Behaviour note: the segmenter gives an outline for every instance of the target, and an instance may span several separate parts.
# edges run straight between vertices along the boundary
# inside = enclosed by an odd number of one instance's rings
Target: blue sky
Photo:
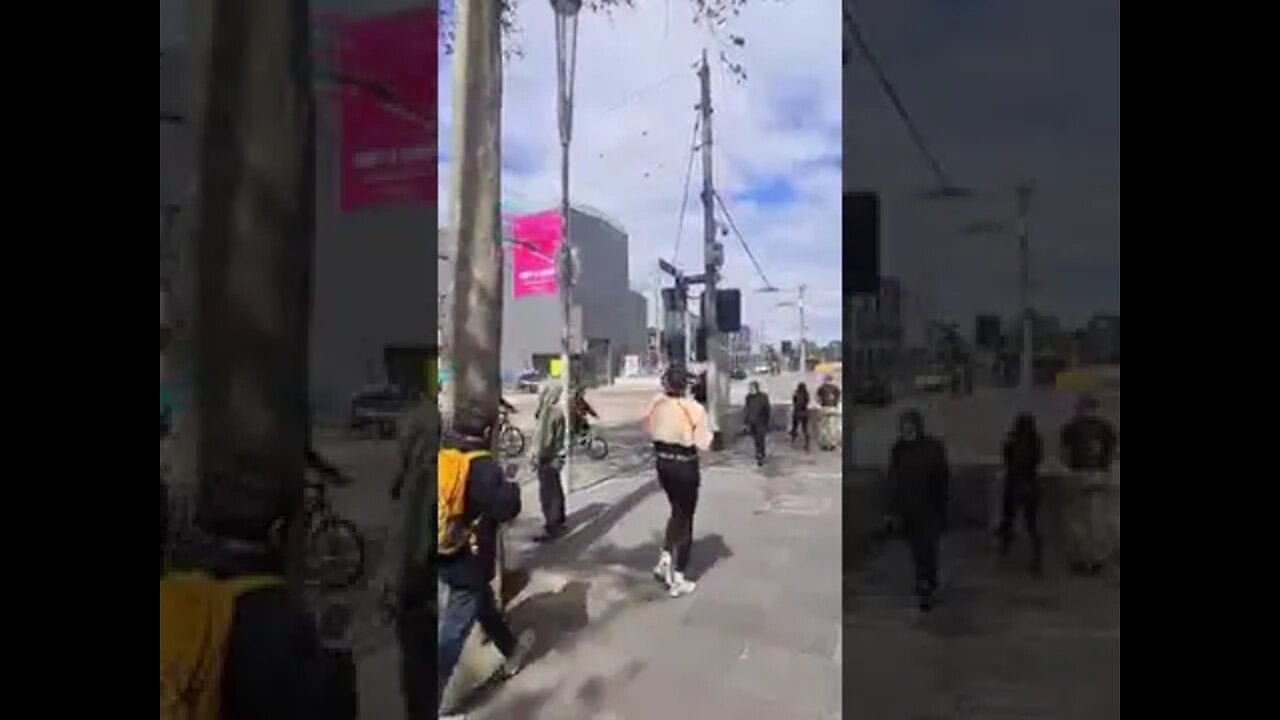
[[[636,9],[621,8],[609,16],[584,13],[580,21],[571,182],[571,198],[617,218],[630,234],[631,286],[649,296],[658,258],[673,258],[698,92],[694,64],[704,46],[711,50],[715,141],[715,184],[771,284],[786,288],[807,284],[809,336],[822,341],[839,338],[841,310],[841,39],[839,3],[752,1],[726,29],[746,37],[746,46],[732,49],[732,60],[745,66],[749,78],[742,84],[713,62],[722,47],[729,47],[727,33],[693,25],[689,0],[639,2]],[[548,3],[528,0],[520,2],[518,44],[524,56],[508,60],[505,71],[503,134],[504,195],[512,205],[533,209],[553,206],[558,199],[558,141],[555,112],[556,89],[553,18]],[[764,284],[736,237],[722,236],[726,246],[726,285],[744,289],[744,321],[773,341],[796,335],[798,322],[794,310],[776,307],[782,297],[753,292]],[[701,263],[700,167],[695,164],[677,262],[690,267]],[[441,58],[440,187],[442,222],[447,221],[450,63]]]

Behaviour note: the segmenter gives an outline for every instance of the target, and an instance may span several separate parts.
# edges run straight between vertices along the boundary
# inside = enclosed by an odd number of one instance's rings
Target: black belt
[[[655,455],[657,459],[675,462],[697,462],[698,459],[697,450],[694,446],[686,446],[658,441],[654,441],[654,445]]]

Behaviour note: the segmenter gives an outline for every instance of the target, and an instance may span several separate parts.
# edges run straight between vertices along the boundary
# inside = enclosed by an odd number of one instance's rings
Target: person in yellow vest
[[[508,678],[520,670],[533,641],[530,632],[517,639],[503,617],[501,605],[491,585],[495,572],[498,527],[520,515],[521,503],[519,487],[508,479],[490,452],[493,431],[497,421],[496,411],[486,412],[473,407],[463,407],[455,411],[451,431],[446,434],[438,460],[438,577],[449,592],[441,616],[438,640],[438,672],[435,703],[437,713],[443,700],[443,693],[458,662],[468,635],[476,622],[506,659],[502,672]],[[413,699],[406,697],[411,717],[432,717],[427,714],[417,715]]]

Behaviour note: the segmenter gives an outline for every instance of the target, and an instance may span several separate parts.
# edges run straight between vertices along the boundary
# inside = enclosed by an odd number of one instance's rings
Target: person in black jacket
[[[927,612],[932,608],[938,586],[938,553],[940,539],[946,525],[948,502],[949,470],[945,446],[936,438],[925,434],[922,416],[918,411],[909,410],[900,417],[900,436],[891,449],[889,476],[891,487],[891,511],[910,547],[915,573],[915,587],[921,611]]]
[[[790,438],[793,445],[797,439],[799,432],[803,432],[804,448],[806,452],[810,450],[809,415],[810,396],[805,382],[800,382],[793,393]]]
[[[745,399],[744,414],[744,424],[753,438],[755,457],[758,466],[763,467],[766,455],[766,440],[770,425],[771,406],[767,394],[762,392],[758,382],[752,381],[749,385],[749,391]]]
[[[302,599],[284,581],[286,529],[301,511],[301,493],[245,469],[262,463],[240,461],[238,471],[214,482],[202,482],[194,524],[209,540],[186,548],[174,561],[175,569],[198,569],[222,580],[249,575],[279,575],[282,582],[244,592],[236,598],[221,679],[221,718],[228,720],[302,719],[327,720],[354,720],[357,713],[356,669],[350,650],[327,645]]]
[[[502,469],[491,456],[480,456],[470,462],[466,485],[464,520],[474,528],[474,542],[452,555],[438,557],[438,575],[448,590],[448,598],[442,614],[438,642],[438,672],[435,707],[439,709],[445,688],[461,655],[466,639],[477,622],[505,658],[503,673],[507,678],[519,671],[530,646],[531,635],[518,640],[503,618],[501,605],[491,586],[495,574],[498,527],[520,515],[521,503],[519,486],[507,479]],[[468,451],[489,450],[496,417],[474,409],[459,409],[454,412],[452,432],[444,438],[444,448]]]
[[[1004,478],[1002,520],[998,533],[1002,555],[1007,555],[1013,541],[1015,516],[1021,511],[1032,547],[1031,572],[1038,574],[1042,571],[1043,540],[1038,527],[1038,512],[1042,496],[1041,484],[1038,472],[1043,453],[1042,440],[1037,430],[1034,418],[1030,413],[1021,413],[1016,418],[1003,447]]]
[[[1089,394],[1079,397],[1076,416],[1062,429],[1060,441],[1062,460],[1070,473],[1064,488],[1063,509],[1067,540],[1066,552],[1070,569],[1073,574],[1099,575],[1115,551],[1116,538],[1110,532],[1115,496],[1118,491],[1110,473],[1118,445],[1118,437],[1113,426],[1099,414],[1099,402]]]

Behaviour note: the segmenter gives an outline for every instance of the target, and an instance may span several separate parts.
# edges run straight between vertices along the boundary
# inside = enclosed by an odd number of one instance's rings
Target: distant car
[[[732,380],[743,380],[747,378],[747,374],[745,370],[741,368],[735,368],[731,371],[730,376]]]
[[[758,375],[767,375],[771,374],[771,367],[767,364],[759,364],[753,369],[753,374]]]
[[[867,377],[857,382],[853,389],[853,400],[855,404],[882,407],[892,404],[892,393],[887,383],[876,377]]]
[[[531,394],[538,394],[541,390],[542,384],[545,379],[543,375],[536,371],[528,371],[520,375],[515,383],[516,391]]]
[[[951,375],[941,365],[933,365],[915,376],[913,385],[916,390],[922,392],[943,392],[951,386]]]
[[[381,385],[364,388],[352,396],[350,410],[350,426],[353,431],[366,431],[373,429],[382,439],[389,439],[396,436],[400,417],[409,408],[411,403],[397,387],[392,385]]]

